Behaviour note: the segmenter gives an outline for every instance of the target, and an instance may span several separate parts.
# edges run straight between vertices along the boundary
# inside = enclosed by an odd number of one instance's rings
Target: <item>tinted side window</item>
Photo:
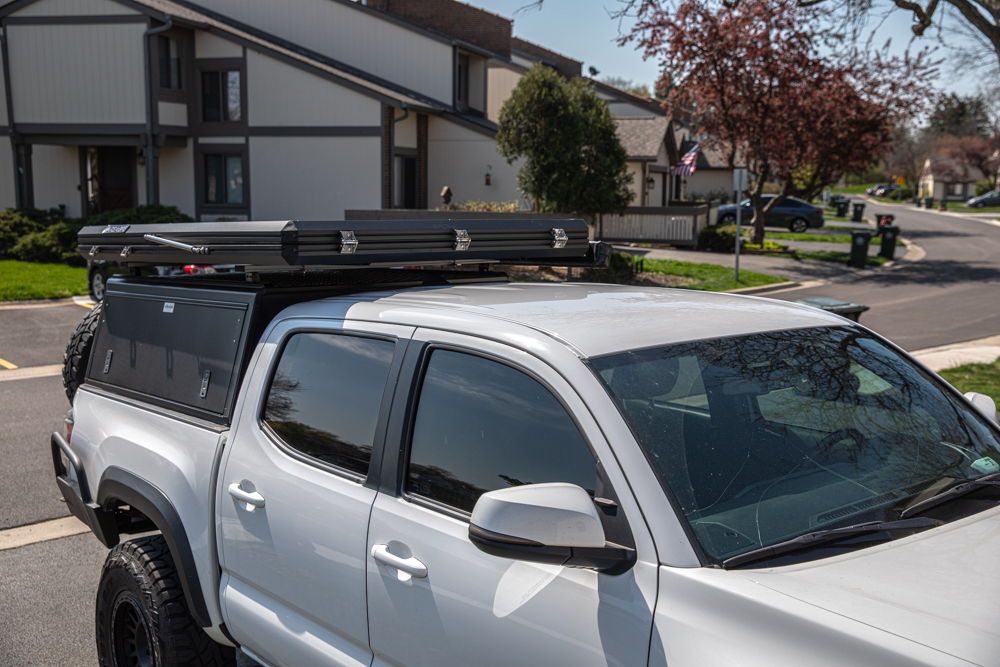
[[[408,473],[408,491],[470,512],[481,494],[504,487],[535,483],[558,482],[574,483],[593,493],[596,477],[596,462],[586,443],[564,408],[552,394],[533,378],[506,365],[477,356],[438,349],[432,353],[420,393],[411,445]]]
[[[360,474],[367,474],[381,401],[391,365],[395,344],[388,341],[347,335],[305,333],[292,336],[284,349],[270,387],[263,420],[288,446],[308,456]]]

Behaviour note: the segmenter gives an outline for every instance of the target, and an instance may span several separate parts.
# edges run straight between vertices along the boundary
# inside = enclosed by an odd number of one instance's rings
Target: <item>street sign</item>
[[[737,194],[737,199],[738,201],[748,186],[748,170],[744,168],[737,168],[733,170],[733,189]]]
[[[905,179],[902,177],[898,177],[896,180],[897,185],[902,186],[905,184]]]

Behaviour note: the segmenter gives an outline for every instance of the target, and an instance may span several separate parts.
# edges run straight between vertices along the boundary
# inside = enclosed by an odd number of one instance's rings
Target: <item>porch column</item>
[[[417,180],[416,207],[419,209],[428,209],[428,174],[427,155],[428,133],[428,116],[425,114],[416,114],[417,140]]]
[[[396,111],[391,105],[382,104],[382,209],[392,209],[392,183],[393,149],[394,142],[392,121]]]

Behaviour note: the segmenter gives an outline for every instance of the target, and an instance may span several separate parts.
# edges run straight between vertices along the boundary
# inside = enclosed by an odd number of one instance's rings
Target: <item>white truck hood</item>
[[[915,535],[841,556],[781,568],[742,571],[743,575],[761,585],[801,601],[980,665],[1000,666],[1000,508],[993,508],[970,517]]]

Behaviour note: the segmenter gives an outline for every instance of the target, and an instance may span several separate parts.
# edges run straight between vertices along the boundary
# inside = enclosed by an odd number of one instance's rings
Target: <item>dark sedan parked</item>
[[[1000,190],[994,190],[970,199],[966,203],[966,207],[974,208],[995,207],[1000,206]]]
[[[824,226],[823,210],[804,201],[793,197],[787,197],[768,213],[765,225],[773,227],[788,227],[790,231],[802,233],[811,228],[820,228]],[[718,218],[720,224],[733,224],[736,220],[736,204],[727,204],[719,207]],[[741,203],[742,213],[742,222],[749,224],[753,216],[753,206],[748,198]],[[765,207],[773,199],[774,195],[763,195]]]

